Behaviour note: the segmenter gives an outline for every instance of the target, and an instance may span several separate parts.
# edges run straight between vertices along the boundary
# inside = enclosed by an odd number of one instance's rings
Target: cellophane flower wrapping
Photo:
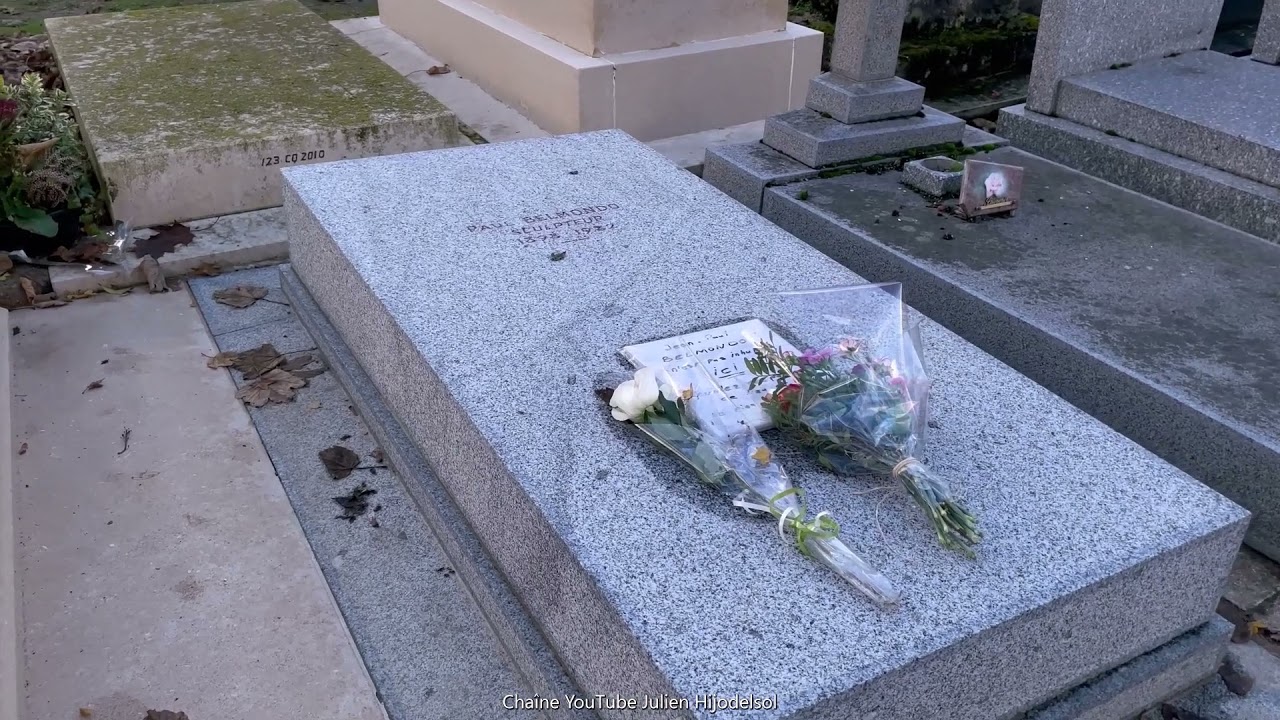
[[[839,525],[826,513],[810,514],[801,491],[795,488],[786,472],[753,426],[748,423],[702,364],[676,375],[643,367],[634,379],[620,384],[609,397],[614,418],[626,422],[670,454],[684,463],[698,480],[713,487],[751,514],[767,514],[777,520],[778,533],[789,532],[796,547],[804,554],[823,563],[870,598],[884,605],[898,601],[901,592],[884,576],[839,540]]]
[[[953,491],[951,485],[924,464],[923,457],[931,383],[923,359],[918,329],[907,324],[900,284],[890,283],[778,294],[771,320],[793,336],[789,339],[803,350],[798,354],[781,351],[774,337],[751,338],[757,355],[747,363],[755,385],[770,389],[763,406],[777,429],[813,450],[821,464],[840,474],[876,473],[893,476],[924,511],[942,545],[971,554],[981,537],[975,519]]]

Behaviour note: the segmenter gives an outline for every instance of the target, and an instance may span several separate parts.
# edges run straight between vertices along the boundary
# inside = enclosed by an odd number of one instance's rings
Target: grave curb
[[[481,612],[495,638],[531,690],[545,698],[581,693],[561,664],[558,657],[510,588],[465,518],[382,397],[347,344],[316,303],[288,263],[280,266],[280,282],[297,318],[314,340],[328,367],[346,391],[385,454],[386,461],[400,474],[407,492],[417,506],[462,581],[462,585]],[[565,710],[554,717],[589,720],[592,714]]]
[[[19,600],[17,584],[17,536],[14,485],[15,466],[12,443],[13,432],[11,406],[11,335],[9,311],[0,308],[0,375],[0,718],[20,718],[22,709],[23,665],[21,604]]]

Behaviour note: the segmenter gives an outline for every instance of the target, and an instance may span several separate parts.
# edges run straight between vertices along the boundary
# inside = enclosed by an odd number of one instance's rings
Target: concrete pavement
[[[183,711],[194,719],[382,720],[386,715],[290,505],[227,372],[206,369],[204,356],[216,351],[187,290],[158,295],[100,296],[55,309],[22,311],[9,318],[22,332],[12,338],[14,443],[29,448],[15,459],[18,581],[25,632],[26,715],[31,720],[66,720],[87,707],[95,720],[138,720],[148,709]]]

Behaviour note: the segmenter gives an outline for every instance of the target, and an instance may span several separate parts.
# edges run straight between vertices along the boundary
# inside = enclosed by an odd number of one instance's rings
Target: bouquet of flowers
[[[632,379],[600,394],[610,404],[612,417],[629,425],[686,465],[698,480],[736,498],[734,504],[753,514],[766,513],[777,519],[779,535],[789,530],[800,552],[826,565],[873,600],[884,604],[896,602],[901,593],[891,582],[839,540],[839,525],[825,511],[810,518],[801,491],[793,486],[786,473],[752,426],[734,417],[732,412],[716,411],[725,406],[719,387],[707,375],[686,386],[667,375],[660,387],[655,369],[641,368]]]
[[[843,475],[866,471],[888,475],[899,482],[926,513],[942,545],[973,555],[972,547],[982,539],[974,517],[945,482],[918,460],[927,419],[925,408],[929,385],[917,346],[904,328],[899,284],[782,294],[780,302],[799,318],[791,323],[825,340],[798,354],[781,350],[773,339],[754,338],[756,353],[746,364],[754,377],[750,387],[772,386],[762,405],[777,429],[813,449],[822,465]]]

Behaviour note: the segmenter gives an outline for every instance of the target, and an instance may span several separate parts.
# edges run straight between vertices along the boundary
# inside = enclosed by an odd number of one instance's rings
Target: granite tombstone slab
[[[286,169],[284,175],[293,267],[400,419],[584,692],[672,701],[650,717],[712,717],[699,698],[765,697],[773,709],[717,712],[714,717],[839,718],[990,720],[1022,713],[1209,620],[1248,516],[1241,509],[934,323],[925,323],[922,334],[936,380],[929,463],[961,486],[988,535],[975,562],[938,548],[919,512],[900,492],[878,498],[818,471],[793,451],[787,466],[817,506],[843,520],[843,538],[907,590],[900,607],[884,611],[779,540],[768,523],[751,520],[678,475],[683,470],[612,420],[593,389],[626,370],[621,347],[755,318],[771,323],[771,301],[780,290],[855,284],[865,281],[618,131],[596,133]],[[630,716],[605,704],[603,717]]]

